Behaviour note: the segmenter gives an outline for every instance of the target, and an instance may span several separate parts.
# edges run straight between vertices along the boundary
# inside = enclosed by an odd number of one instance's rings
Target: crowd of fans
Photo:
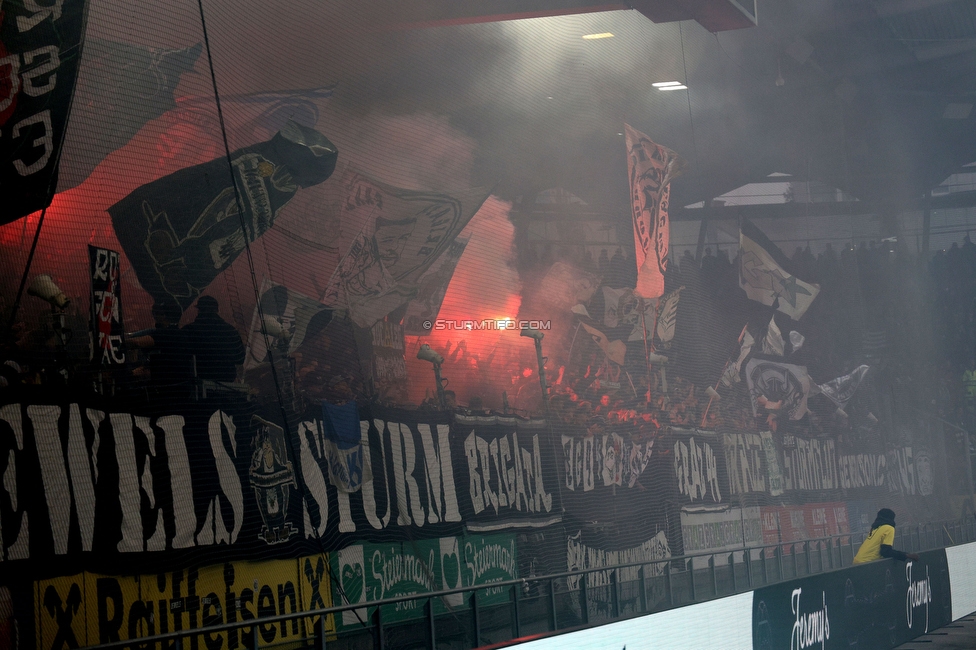
[[[675,339],[663,349],[660,341],[629,341],[626,364],[618,366],[584,335],[566,350],[548,349],[547,372],[551,388],[550,413],[557,421],[592,430],[610,427],[651,435],[665,426],[745,429],[783,429],[808,435],[842,434],[858,427],[895,426],[909,411],[922,411],[968,430],[976,430],[976,246],[967,235],[962,242],[930,255],[916,255],[894,239],[840,246],[838,252],[830,242],[816,255],[809,246],[796,248],[791,261],[796,276],[819,285],[821,292],[799,323],[779,314],[782,330],[797,329],[807,341],[801,349],[789,351],[784,361],[807,367],[815,382],[826,382],[866,363],[872,369],[852,404],[841,414],[825,397],[810,397],[810,413],[800,421],[785,421],[781,415],[762,411],[754,415],[745,380],[728,387],[717,384],[725,365],[739,353],[736,335],[744,323],[759,342],[773,310],[748,300],[738,285],[738,262],[729,249],[706,248],[700,260],[686,250],[667,273],[667,288],[686,287],[680,299]],[[133,358],[145,360],[135,372],[161,393],[189,378],[231,383],[238,377],[244,351],[238,331],[218,316],[215,299],[201,298],[197,320],[179,329],[162,304],[154,310],[157,322],[145,341],[132,340]],[[472,352],[463,336],[438,351],[445,357],[445,371],[457,384],[468,386],[464,408],[541,412],[541,390],[534,356],[496,358],[493,351]],[[292,355],[295,382],[313,399],[363,399],[363,383],[352,372],[342,373],[323,341],[312,340]],[[51,357],[51,332],[42,328],[9,336],[4,342],[0,388],[42,381]],[[539,267],[560,259],[601,277],[603,287],[633,287],[636,273],[619,250],[594,257],[586,248],[542,249],[522,260],[522,265]],[[649,351],[666,354],[668,363],[648,362]],[[87,328],[79,311],[75,329],[84,332]],[[432,389],[424,406],[438,405]],[[188,354],[197,360],[195,368],[184,363]],[[717,387],[721,400],[705,393]]]
[[[628,344],[628,360],[622,367],[607,361],[606,356],[587,340],[566,358],[553,353],[550,410],[555,421],[595,431],[610,427],[649,436],[665,426],[783,430],[804,435],[845,435],[856,430],[887,430],[891,436],[920,412],[971,431],[976,428],[976,248],[967,234],[962,243],[926,256],[911,253],[894,239],[841,246],[839,253],[829,241],[818,255],[809,246],[796,248],[791,258],[792,270],[801,279],[819,284],[821,293],[799,323],[779,317],[805,337],[805,347],[787,353],[784,361],[807,367],[814,381],[822,383],[848,373],[863,363],[873,369],[845,412],[824,397],[810,396],[808,415],[796,422],[760,408],[755,416],[745,380],[729,388],[717,385],[722,369],[738,352],[738,344],[727,323],[746,323],[758,346],[772,310],[750,302],[738,285],[738,260],[727,250],[707,248],[699,261],[688,249],[669,272],[667,287],[686,286],[679,309],[678,333],[666,364],[647,363],[643,341]],[[603,274],[603,286],[621,287],[605,255],[594,261],[585,249],[565,248],[562,256],[550,254],[547,259],[567,261],[593,273]],[[714,399],[704,392],[717,387],[722,399]]]

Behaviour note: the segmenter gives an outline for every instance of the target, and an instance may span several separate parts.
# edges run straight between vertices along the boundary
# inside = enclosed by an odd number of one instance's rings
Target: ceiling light
[[[678,85],[658,87],[658,90],[663,91],[669,91],[686,89],[689,88],[685,85]]]
[[[614,37],[614,34],[609,32],[602,33],[596,33],[583,35],[582,38],[585,40],[592,40],[610,38]]]
[[[656,88],[660,88],[672,86],[676,86],[683,85],[678,81],[669,81],[665,82],[658,82],[652,83],[652,86]]]

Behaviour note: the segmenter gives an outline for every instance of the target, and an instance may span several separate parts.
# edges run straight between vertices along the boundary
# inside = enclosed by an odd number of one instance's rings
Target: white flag
[[[634,307],[630,303],[635,303],[632,296],[633,292],[628,288],[615,289],[610,287],[604,286],[602,289],[604,300],[605,311],[603,320],[605,325],[611,328],[617,327],[620,322]]]
[[[784,356],[784,340],[782,334],[777,325],[773,316],[770,321],[762,346],[762,353],[771,355]]]
[[[733,383],[737,383],[741,381],[740,374],[743,362],[750,353],[755,342],[751,334],[746,330],[743,335],[740,351],[740,354],[735,362],[729,364],[722,376],[721,383],[727,387],[731,387]]]
[[[361,327],[368,327],[418,295],[418,282],[427,269],[445,252],[489,196],[489,191],[479,188],[450,193],[408,190],[385,185],[351,169],[345,173],[342,180],[345,196],[342,219],[366,224],[333,274],[324,299],[325,304],[348,308],[352,320]]]
[[[677,289],[669,293],[660,299],[658,304],[657,325],[657,336],[662,343],[669,344],[674,339],[678,303],[680,298],[680,292],[686,287],[682,286]]]
[[[788,315],[795,320],[799,320],[819,293],[820,289],[818,285],[804,282],[788,271],[789,261],[778,248],[757,228],[747,220],[743,220],[740,236],[740,270],[739,279],[740,285],[746,292],[748,298],[770,306],[776,304],[778,310]]]
[[[820,392],[836,404],[840,409],[844,409],[858,388],[869,368],[867,365],[861,365],[852,372],[847,375],[840,377],[819,385]]]

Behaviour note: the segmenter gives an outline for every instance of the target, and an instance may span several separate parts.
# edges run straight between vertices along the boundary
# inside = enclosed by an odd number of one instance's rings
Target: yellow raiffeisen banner
[[[332,606],[327,553],[297,559],[260,562],[235,562],[196,569],[123,577],[87,573],[35,582],[33,587],[37,650],[50,650],[91,645],[219,624],[322,608]],[[312,620],[296,620],[259,627],[262,643],[285,641],[312,633]],[[240,630],[204,636],[203,646],[207,648],[247,648],[250,627]],[[327,622],[327,633],[335,632],[334,620],[331,615]]]

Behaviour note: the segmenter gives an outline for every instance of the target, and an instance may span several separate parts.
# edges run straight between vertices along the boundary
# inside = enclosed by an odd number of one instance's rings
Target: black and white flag
[[[680,297],[680,292],[686,287],[682,286],[677,289],[668,293],[659,299],[657,306],[657,322],[656,331],[658,339],[668,348],[674,337],[678,304]]]
[[[775,318],[771,318],[767,331],[762,344],[762,354],[782,356],[784,355],[785,342],[781,331],[775,322]]]
[[[87,0],[62,0],[41,3],[36,0],[9,0],[0,3],[0,153],[0,186],[4,199],[0,207],[0,226],[48,206],[55,192],[60,155],[82,50]]]
[[[234,152],[230,155],[234,177],[224,157],[184,169],[142,186],[108,209],[117,235],[144,289],[157,301],[176,302],[185,310],[217,276],[231,265],[248,243],[256,240],[273,226],[283,206],[302,188],[318,184],[328,179],[335,167],[338,152],[326,136],[290,121],[273,139]]]
[[[869,369],[869,365],[861,365],[849,374],[834,379],[818,386],[821,393],[827,397],[841,409],[844,409],[857,390],[865,375]]]
[[[752,351],[755,341],[751,334],[746,330],[742,332],[740,351],[738,358],[727,366],[721,378],[721,383],[727,387],[731,387],[735,383],[742,381],[740,376],[742,367],[745,360]]]
[[[331,278],[324,300],[326,304],[349,309],[351,320],[365,329],[418,295],[418,283],[425,272],[444,254],[491,193],[487,189],[477,188],[452,193],[407,190],[380,183],[352,169],[347,169],[342,180],[344,199],[341,209],[343,221],[366,224],[353,243]]]
[[[739,283],[750,299],[772,307],[775,303],[777,309],[795,320],[799,320],[819,293],[820,289],[818,285],[805,282],[796,277],[790,270],[791,264],[782,251],[748,220],[743,220],[740,235],[740,264]]]
[[[765,412],[784,413],[790,420],[800,420],[807,412],[807,403],[812,383],[805,367],[784,363],[752,358],[746,365],[745,373],[752,401],[753,415],[758,415]]]
[[[307,338],[314,336],[331,322],[333,315],[333,310],[313,299],[291,290],[284,286],[265,280],[262,288],[260,310],[256,305],[252,318],[249,336],[248,351],[244,364],[245,371],[267,361],[268,351],[267,345],[269,341],[285,354],[293,352],[299,348]]]

